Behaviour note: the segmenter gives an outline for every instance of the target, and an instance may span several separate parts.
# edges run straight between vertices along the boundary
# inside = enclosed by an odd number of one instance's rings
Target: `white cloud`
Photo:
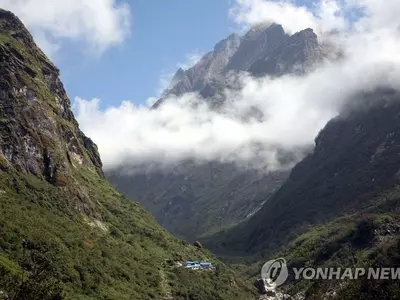
[[[231,17],[238,23],[247,26],[251,26],[266,22],[273,23],[273,22],[278,23],[284,26],[285,30],[292,33],[310,27],[314,28],[316,23],[313,14],[305,7],[298,7],[292,4],[288,1],[275,1],[253,0],[237,0],[235,5],[231,8],[230,13]]]
[[[100,53],[110,47],[122,43],[129,33],[131,15],[129,6],[125,3],[117,4],[116,0],[63,0],[59,1],[51,0],[0,0],[0,6],[4,9],[10,10],[18,16],[32,32],[38,43],[50,54],[56,50],[63,39],[68,39],[76,41],[82,41],[88,45],[91,50]]]
[[[299,77],[289,75],[273,79],[268,77],[257,79],[242,75],[240,89],[236,91],[224,91],[229,101],[219,112],[209,109],[203,100],[197,94],[189,94],[177,99],[171,99],[155,110],[150,110],[144,106],[136,106],[127,100],[117,107],[111,107],[102,112],[99,108],[99,99],[88,100],[76,98],[74,108],[79,122],[84,132],[93,138],[98,145],[106,168],[111,168],[128,162],[135,166],[150,162],[165,164],[174,163],[185,159],[222,160],[251,165],[261,160],[270,170],[282,167],[277,160],[277,148],[291,151],[312,144],[313,140],[329,119],[336,115],[351,97],[360,92],[371,91],[383,85],[400,89],[400,39],[399,31],[400,19],[390,17],[400,14],[400,6],[396,0],[387,1],[383,4],[372,0],[349,0],[340,7],[330,6],[332,2],[327,1],[318,3],[308,13],[300,9],[299,21],[306,15],[310,15],[328,28],[337,28],[337,34],[333,35],[330,42],[341,48],[345,58],[332,62],[326,62],[317,69],[305,76]],[[357,7],[363,11],[363,15],[353,20],[346,20],[347,13],[341,16],[343,23],[331,18],[334,11],[346,12],[349,7]],[[263,114],[263,118],[246,119],[248,112],[255,108]],[[315,7],[321,7],[318,15]],[[281,15],[282,21],[288,16]],[[242,4],[244,0],[237,0]],[[381,14],[388,14],[386,18]]]
[[[339,28],[341,29],[347,26],[344,14],[344,7],[340,4],[339,0],[321,0],[314,3],[313,7],[309,8],[305,6],[296,6],[293,1],[287,0],[274,1],[272,0],[237,0],[235,4],[231,9],[230,14],[235,22],[246,27],[253,26],[262,23],[278,23],[282,25],[287,32],[292,34],[298,31],[308,28],[312,28],[320,35],[325,32],[329,32],[330,30]]]
[[[265,163],[257,167],[266,167],[271,170],[281,167],[277,160],[277,148],[292,151],[310,145],[321,128],[338,112],[346,98],[354,92],[379,85],[384,75],[399,79],[400,75],[382,65],[381,73],[376,73],[376,61],[367,59],[356,66],[345,63],[334,65],[330,64],[303,78],[289,76],[276,80],[265,78],[259,80],[246,77],[242,78],[244,87],[238,93],[230,92],[230,103],[223,113],[212,111],[203,102],[194,108],[191,104],[200,100],[194,93],[177,99],[172,99],[156,110],[150,110],[146,107],[134,105],[126,100],[119,106],[100,111],[98,98],[90,101],[76,99],[75,108],[78,120],[85,133],[92,137],[98,145],[105,167],[110,168],[129,162],[134,166],[152,162],[166,164],[188,159],[233,161],[243,165],[251,165],[260,159]],[[263,112],[266,118],[262,120],[254,120],[242,121],[245,114],[254,107]]]
[[[345,0],[347,6],[353,8],[357,8],[363,12],[363,16],[358,20],[356,24],[359,29],[361,28],[365,30],[378,30],[392,28],[390,29],[395,29],[399,27],[399,20],[398,16],[400,9],[400,1],[395,1],[391,0],[389,1],[367,0]]]

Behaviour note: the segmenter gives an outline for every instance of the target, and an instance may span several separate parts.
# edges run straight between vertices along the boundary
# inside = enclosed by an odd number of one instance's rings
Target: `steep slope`
[[[289,37],[284,31],[283,27],[277,24],[273,24],[270,26],[261,25],[251,28],[249,32],[242,38],[242,42],[240,46],[229,62],[226,69],[229,71],[246,71],[258,60],[272,52],[285,42]]]
[[[293,268],[303,269],[308,267],[326,269],[341,269],[342,273],[349,268],[353,273],[358,268],[364,268],[368,273],[371,267],[375,270],[385,268],[397,270],[400,260],[399,252],[400,242],[400,220],[398,212],[400,201],[400,190],[398,186],[370,200],[368,205],[357,212],[347,214],[320,225],[314,226],[305,233],[300,235],[291,242],[285,245],[278,251],[268,255],[258,262],[240,269],[244,271],[244,276],[248,276],[254,280],[259,277],[261,266],[271,258],[284,257],[288,263],[289,277],[283,286],[279,287],[279,292],[293,296],[293,299],[384,299],[398,299],[400,294],[400,283],[395,274],[391,277],[384,279],[362,276],[355,278],[349,277],[328,279],[320,278],[309,280],[302,278],[296,279]]]
[[[222,164],[218,162],[199,164],[187,162],[176,167],[173,172],[165,171],[152,171],[127,175],[118,171],[107,173],[108,178],[114,183],[115,187],[129,198],[136,199],[152,212],[161,225],[177,236],[189,240],[194,240],[204,235],[208,235],[230,227],[248,218],[261,207],[266,198],[282,185],[287,175],[286,171],[265,174],[255,170],[239,170],[235,164]]]
[[[164,90],[161,96],[163,97],[164,96],[168,94],[171,90],[173,88],[180,82],[183,81],[185,81],[187,76],[186,77],[185,71],[181,68],[179,68],[174,75],[171,80],[168,87]]]
[[[228,228],[245,220],[257,211],[261,206],[281,185],[289,174],[289,170],[261,174],[257,171],[245,169],[229,163],[222,163],[217,160],[204,163],[185,162],[160,171],[149,166],[146,171],[133,169],[128,172],[122,172],[120,167],[107,171],[107,176],[114,186],[130,198],[138,201],[151,211],[160,223],[176,235],[191,240]],[[159,107],[167,97],[172,95],[181,96],[189,92],[198,92],[211,107],[218,109],[225,100],[222,92],[228,88],[239,88],[238,84],[232,82],[232,73],[236,74],[241,71],[250,71],[255,75],[264,75],[279,76],[290,73],[302,74],[323,59],[317,37],[310,28],[290,36],[286,34],[281,25],[273,24],[269,26],[256,26],[240,39],[237,35],[232,35],[217,44],[212,52],[208,53],[194,66],[183,73],[179,70],[173,81],[174,87],[165,92],[164,97],[159,100],[153,108]],[[285,153],[294,163],[298,159],[297,155]],[[181,82],[175,83],[175,78],[181,78]]]
[[[258,277],[262,265],[271,258],[283,257],[288,261],[289,279],[280,289],[286,294],[292,295],[297,299],[398,299],[400,294],[400,284],[397,279],[387,280],[364,277],[354,280],[345,277],[334,280],[315,279],[311,280],[295,280],[292,268],[353,268],[394,268],[399,265],[400,225],[399,211],[400,207],[400,183],[399,179],[400,161],[399,151],[400,147],[400,95],[398,91],[383,88],[375,91],[355,96],[339,116],[330,121],[315,140],[315,151],[294,167],[287,181],[264,205],[249,221],[207,239],[203,243],[231,262],[240,263],[247,262],[243,272],[253,279]]]
[[[287,181],[266,203],[258,213],[246,223],[239,227],[220,235],[214,239],[223,249],[249,253],[266,252],[272,252],[312,226],[351,212],[357,212],[370,205],[372,200],[381,193],[394,187],[399,183],[400,158],[399,154],[400,136],[399,118],[400,114],[400,98],[398,93],[392,90],[379,90],[374,93],[357,96],[340,116],[329,122],[315,140],[316,146],[314,152],[294,167]]]
[[[106,181],[101,169],[101,161],[95,144],[81,132],[70,108],[70,103],[59,77],[59,71],[36,46],[31,36],[22,23],[10,12],[0,10],[0,243],[0,299],[252,299],[254,294],[245,284],[235,278],[234,274],[205,250],[178,240],[165,231],[139,204],[128,201]],[[217,266],[216,272],[192,272],[175,266],[169,262],[189,259],[212,260]]]
[[[323,59],[324,55],[323,54],[322,47],[319,45],[317,36],[312,29],[305,29],[284,40],[284,41],[273,48],[263,57],[257,60],[249,67],[248,71],[252,74],[258,76],[270,75],[275,76],[279,76],[290,73],[292,74],[303,75]]]
[[[213,51],[209,52],[205,55],[192,67],[183,73],[178,72],[174,77],[169,88],[163,92],[162,97],[154,104],[153,108],[157,108],[164,100],[170,96],[181,96],[186,93],[191,92],[200,92],[210,84],[223,80],[222,73],[225,69],[231,58],[238,50],[242,39],[236,34],[231,34],[230,36],[216,44]],[[181,79],[180,81],[176,82],[176,75],[178,75]]]
[[[153,109],[159,106],[170,96],[180,96],[190,92],[197,92],[209,101],[217,90],[224,88],[230,88],[232,75],[241,72],[248,72],[252,75],[261,76],[265,75],[278,76],[290,73],[304,74],[330,53],[323,52],[323,46],[319,44],[317,36],[312,29],[306,29],[289,36],[280,24],[261,25],[251,28],[243,37],[233,34],[216,44],[213,50],[205,55],[192,67],[186,71],[178,70],[172,80],[170,85],[159,100],[154,104]]]

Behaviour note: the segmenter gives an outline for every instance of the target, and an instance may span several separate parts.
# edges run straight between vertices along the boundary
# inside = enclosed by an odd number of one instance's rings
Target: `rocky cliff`
[[[227,71],[235,70],[236,71],[248,71],[255,62],[259,59],[261,59],[271,53],[286,41],[290,37],[284,31],[283,27],[277,24],[273,24],[270,26],[261,25],[251,28],[249,32],[243,36],[241,44],[237,51],[233,56],[226,68]]]
[[[209,101],[218,89],[230,87],[232,75],[241,72],[248,72],[252,75],[259,76],[267,75],[274,76],[279,76],[290,73],[301,75],[315,67],[328,54],[323,51],[323,46],[319,44],[317,36],[312,29],[306,29],[291,36],[287,35],[280,24],[273,24],[268,26],[264,25],[255,26],[242,37],[234,34],[216,44],[215,49],[204,56],[192,67],[179,76],[180,80],[176,81],[176,75],[171,83],[172,87],[168,88],[159,100],[155,103],[154,108],[158,107],[170,96],[181,96],[185,93],[192,92],[197,92]]]
[[[273,76],[280,76],[286,74],[304,75],[323,60],[324,56],[321,45],[319,44],[317,36],[312,29],[306,29],[286,38],[281,42],[273,47],[262,57],[257,60],[249,67],[248,71],[252,74],[258,76],[270,75]]]
[[[35,44],[31,36],[20,21],[14,18],[6,11],[2,11],[0,17],[1,42],[0,49],[1,60],[0,73],[2,80],[0,84],[1,102],[0,149],[3,162],[11,164],[20,171],[42,177],[53,184],[64,185],[69,173],[69,169],[76,165],[82,165],[102,175],[100,158],[95,144],[80,131],[71,111],[70,103],[59,77],[59,70],[52,64]]]

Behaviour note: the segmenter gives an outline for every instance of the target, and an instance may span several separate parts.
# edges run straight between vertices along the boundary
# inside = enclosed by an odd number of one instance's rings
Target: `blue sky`
[[[165,1],[155,0],[129,0],[132,17],[131,34],[122,44],[108,49],[100,56],[93,55],[89,52],[83,50],[78,43],[63,43],[63,47],[54,55],[54,60],[61,71],[61,75],[71,101],[77,96],[87,99],[95,97],[100,98],[102,107],[117,105],[123,100],[130,100],[136,104],[145,102],[148,97],[156,95],[161,74],[177,70],[176,64],[185,62],[187,55],[194,52],[206,52],[212,50],[215,43],[227,36],[231,31],[234,24],[228,17],[229,0],[192,0],[188,1],[176,0]]]

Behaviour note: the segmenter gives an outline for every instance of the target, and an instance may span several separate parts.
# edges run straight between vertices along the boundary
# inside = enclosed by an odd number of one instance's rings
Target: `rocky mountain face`
[[[315,141],[315,150],[293,168],[286,182],[251,220],[243,226],[243,245],[246,251],[266,249],[272,249],[293,235],[303,232],[311,224],[316,224],[351,211],[358,211],[381,192],[394,187],[399,182],[400,158],[398,154],[400,139],[400,129],[398,120],[400,112],[400,98],[397,92],[389,90],[384,90],[371,94],[359,96],[353,102],[358,104],[344,112],[338,117],[330,121],[317,137]]]
[[[300,75],[304,74],[324,58],[323,48],[318,43],[317,35],[311,29],[307,29],[297,33],[292,36],[284,38],[282,42],[275,46],[264,56],[258,59],[252,64],[248,70],[251,74],[259,76],[269,75],[274,76],[280,76],[286,74],[295,74]]]
[[[200,92],[209,85],[218,82],[225,80],[222,75],[231,58],[237,51],[241,43],[241,39],[237,34],[233,34],[215,45],[214,50],[205,55],[191,68],[185,71],[184,70],[184,75],[179,69],[173,79],[169,88],[163,93],[162,98],[155,103],[153,107],[155,108],[159,106],[164,100],[170,96],[181,96],[186,93],[193,92]],[[176,78],[181,78],[177,83],[175,80]]]
[[[276,24],[267,27],[264,25],[253,27],[242,39],[240,47],[232,58],[227,66],[227,71],[248,71],[255,62],[271,53],[279,46],[285,43],[285,42],[289,37],[284,31],[283,26]]]
[[[11,164],[19,171],[37,176],[41,176],[50,183],[61,186],[67,183],[65,181],[72,166],[84,166],[102,176],[101,163],[96,145],[80,131],[71,111],[70,103],[59,77],[59,70],[52,64],[35,44],[31,36],[17,19],[10,17],[8,12],[2,11],[0,16],[1,20],[0,29],[2,33],[0,49],[1,61],[1,73],[0,92],[2,97],[0,134],[1,138],[0,150],[4,163]]]
[[[136,200],[149,209],[161,224],[177,236],[190,240],[205,236],[230,227],[247,219],[257,211],[262,205],[280,186],[286,180],[289,170],[267,173],[241,168],[233,164],[212,161],[207,163],[186,162],[158,172],[149,166],[148,171],[121,172],[119,168],[107,172],[107,176],[117,189],[132,199]],[[173,87],[166,90],[161,99],[153,106],[156,110],[169,96],[180,96],[190,92],[198,92],[215,110],[224,102],[223,91],[228,88],[239,88],[232,78],[240,72],[247,71],[256,76],[264,75],[279,76],[290,73],[303,74],[324,58],[317,37],[310,28],[290,36],[285,33],[281,25],[273,24],[269,26],[262,25],[254,27],[242,37],[233,34],[217,44],[212,52],[207,53],[198,63],[188,70],[178,70],[171,83]],[[286,154],[289,160],[296,161],[297,155]]]
[[[286,182],[263,206],[252,218],[240,225],[210,238],[204,243],[220,254],[241,256],[250,255],[257,261],[261,255],[265,261],[273,257],[285,257],[291,265],[298,267],[305,266],[322,267],[326,266],[343,267],[392,267],[400,262],[397,252],[400,244],[400,221],[398,213],[400,206],[399,172],[400,168],[400,97],[399,92],[389,89],[380,89],[374,92],[356,95],[340,115],[329,122],[315,140],[316,147],[314,151],[294,167]],[[364,278],[357,281],[341,281],[289,282],[286,288],[294,293],[300,290],[295,288],[296,284],[301,284],[306,299],[371,299],[371,297],[392,299],[398,297],[399,281],[390,281],[368,280]]]
[[[179,82],[184,81],[185,81],[186,76],[185,71],[181,68],[179,68],[174,75],[170,82],[168,87],[163,91],[162,96],[164,96],[168,94],[174,86],[176,86]]]
[[[319,44],[317,36],[312,29],[306,29],[291,36],[287,35],[282,26],[277,24],[273,24],[269,26],[261,25],[254,27],[242,37],[233,34],[218,43],[212,51],[203,56],[199,62],[182,74],[182,69],[178,71],[171,83],[171,87],[164,92],[161,98],[154,104],[154,108],[158,107],[167,98],[173,96],[180,96],[189,92],[197,92],[205,98],[211,99],[218,89],[230,87],[232,75],[241,72],[248,72],[252,75],[259,76],[263,75],[278,76],[290,73],[303,74],[320,62],[326,55],[323,50],[323,46]],[[176,84],[176,78],[181,79]]]
[[[116,191],[104,177],[100,158],[95,144],[81,132],[71,110],[71,105],[59,77],[59,71],[35,44],[32,37],[18,18],[9,12],[0,9],[0,223],[0,299],[191,299],[252,299],[255,293],[224,265],[211,256],[207,250],[190,245],[171,236],[137,203],[129,201]],[[191,272],[175,266],[174,261],[184,261],[188,259],[212,261],[217,267],[216,271],[207,273]]]

